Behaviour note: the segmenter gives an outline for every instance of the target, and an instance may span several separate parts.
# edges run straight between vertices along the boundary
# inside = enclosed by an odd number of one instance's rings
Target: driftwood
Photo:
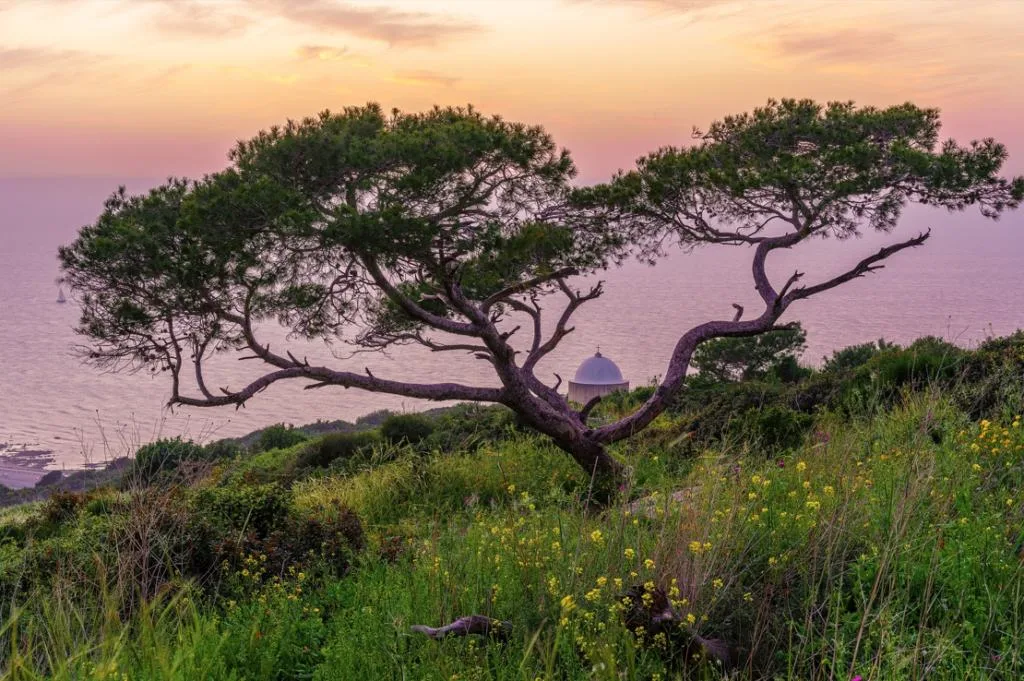
[[[512,629],[512,623],[508,621],[502,621],[481,615],[469,615],[458,619],[447,625],[435,628],[425,625],[411,625],[411,630],[425,635],[437,641],[449,636],[483,635],[502,641],[507,641]]]
[[[626,608],[622,615],[624,624],[635,634],[642,628],[646,640],[650,641],[660,634],[664,636],[666,643],[665,651],[669,662],[690,666],[705,661],[719,664],[724,669],[732,669],[736,663],[735,651],[728,643],[720,639],[704,638],[693,631],[688,625],[685,618],[674,608],[665,591],[659,587],[649,591],[638,585],[630,588],[621,599]],[[650,595],[645,603],[644,594]]]

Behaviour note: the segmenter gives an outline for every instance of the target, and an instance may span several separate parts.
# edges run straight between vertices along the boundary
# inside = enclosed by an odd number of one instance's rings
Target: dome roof
[[[595,385],[609,385],[625,383],[620,370],[614,362],[603,355],[599,352],[583,361],[576,372],[573,381],[578,384]]]

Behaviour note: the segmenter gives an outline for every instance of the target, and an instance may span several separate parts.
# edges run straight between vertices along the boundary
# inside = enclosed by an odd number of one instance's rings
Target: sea
[[[65,304],[58,303],[58,246],[72,242],[80,228],[98,216],[105,198],[121,184],[136,193],[156,184],[154,180],[124,178],[0,179],[0,455],[26,451],[49,452],[49,467],[70,469],[99,464],[131,453],[142,444],[158,438],[180,436],[200,441],[237,436],[274,423],[306,424],[320,420],[352,420],[377,410],[415,411],[438,404],[335,387],[306,391],[299,382],[280,382],[251,400],[244,408],[168,408],[169,379],[166,374],[104,372],[84,364],[76,347],[88,342],[74,331],[80,312],[71,291]],[[932,238],[922,247],[892,256],[884,269],[793,306],[784,319],[801,321],[809,334],[804,363],[815,365],[836,349],[881,338],[902,344],[930,334],[968,347],[1024,327],[1024,210],[990,222],[971,209],[960,214],[912,206],[892,234],[869,234],[845,241],[817,240],[771,257],[768,271],[781,283],[797,268],[809,283],[844,270],[882,246],[932,227]],[[673,252],[653,266],[632,261],[574,285],[586,288],[598,279],[605,281],[605,294],[576,312],[573,331],[539,367],[540,378],[553,383],[555,373],[569,380],[580,362],[597,350],[617,363],[633,386],[648,384],[664,373],[674,342],[692,325],[711,319],[732,318],[734,302],[756,312],[758,299],[750,277],[751,248],[743,247],[705,247],[689,253]],[[394,379],[494,385],[486,363],[469,355],[403,347],[386,354],[352,354],[345,345],[289,341],[284,329],[263,327],[261,333],[273,347],[349,369]],[[253,363],[221,357],[206,380],[214,385],[238,388],[256,373]],[[556,298],[544,302],[549,324],[559,309]]]

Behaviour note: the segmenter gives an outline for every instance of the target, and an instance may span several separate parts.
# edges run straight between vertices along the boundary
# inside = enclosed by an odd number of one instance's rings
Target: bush
[[[295,429],[292,425],[276,424],[262,430],[252,450],[258,452],[287,448],[309,439],[301,430]]]
[[[771,405],[762,409],[750,410],[732,422],[728,430],[730,435],[756,446],[760,446],[767,454],[774,454],[781,450],[799,447],[813,423],[813,417],[807,414],[801,413],[787,407],[778,405]]]
[[[207,459],[207,452],[202,446],[191,441],[184,441],[177,437],[173,439],[161,439],[141,447],[137,450],[131,477],[147,484],[152,483],[163,474],[173,472],[185,461],[203,461]]]
[[[432,434],[435,429],[434,421],[422,414],[408,413],[406,414],[393,414],[387,417],[381,425],[381,435],[387,440],[395,444],[407,443],[414,446],[418,445]]]
[[[311,442],[303,449],[299,453],[294,463],[296,470],[310,467],[325,468],[332,464],[344,464],[362,457],[358,456],[371,448],[381,440],[379,432],[373,430],[357,432],[333,433]]]
[[[855,345],[834,351],[830,357],[825,357],[822,372],[839,372],[853,370],[863,365],[882,352],[890,350],[898,350],[899,346],[888,342],[881,338],[878,341]]]
[[[45,502],[41,510],[42,519],[46,522],[54,524],[64,523],[76,517],[86,501],[85,495],[79,493],[57,490]]]
[[[243,453],[243,448],[237,441],[228,439],[213,441],[205,446],[206,458],[211,461],[218,460],[230,459]]]
[[[720,382],[760,379],[768,377],[781,362],[789,361],[793,366],[806,347],[806,331],[797,323],[790,327],[750,337],[718,338],[704,342],[694,351],[691,364],[705,381]]]
[[[499,405],[484,405],[468,403],[457,405],[441,413],[437,418],[433,432],[424,444],[430,449],[436,449],[442,451],[469,451],[485,442],[493,443],[504,439],[519,428],[516,414],[506,407]]]
[[[262,536],[278,525],[286,514],[288,505],[288,492],[279,485],[272,483],[268,484],[248,485],[237,483],[224,487],[206,487],[199,490],[192,496],[190,505],[193,512],[202,515],[220,531],[235,533],[242,531],[252,531]]]

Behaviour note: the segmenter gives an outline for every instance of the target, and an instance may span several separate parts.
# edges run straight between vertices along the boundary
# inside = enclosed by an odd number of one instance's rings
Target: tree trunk
[[[601,502],[605,502],[615,497],[621,490],[625,483],[626,468],[608,453],[603,445],[595,440],[580,436],[569,438],[556,438],[555,443],[566,452],[592,477],[592,498]]]

